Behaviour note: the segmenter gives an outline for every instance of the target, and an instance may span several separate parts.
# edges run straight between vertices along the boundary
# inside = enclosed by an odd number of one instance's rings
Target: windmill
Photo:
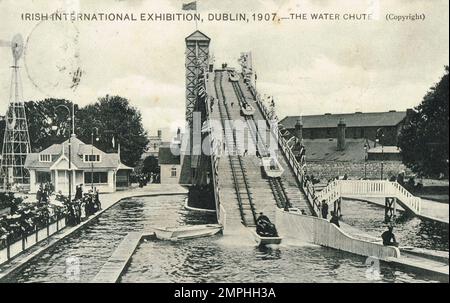
[[[3,189],[18,189],[22,188],[30,183],[30,179],[29,172],[24,167],[26,157],[30,151],[30,142],[24,104],[22,96],[22,88],[18,62],[23,53],[23,39],[20,34],[16,34],[10,42],[1,41],[0,46],[10,46],[12,51],[13,59],[10,93],[10,97],[8,109],[5,118],[6,126],[3,140],[1,164],[0,175],[0,179]]]

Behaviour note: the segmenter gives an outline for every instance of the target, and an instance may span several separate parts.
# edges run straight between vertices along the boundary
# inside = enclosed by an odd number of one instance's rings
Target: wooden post
[[[394,216],[395,218],[395,198],[390,197],[386,197],[385,200],[385,223],[387,223],[391,221]]]

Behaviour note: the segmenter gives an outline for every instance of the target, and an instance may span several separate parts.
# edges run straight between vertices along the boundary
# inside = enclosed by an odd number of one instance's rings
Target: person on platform
[[[328,215],[328,209],[329,211],[328,205],[325,200],[322,200],[321,210],[322,216],[322,218],[327,219]]]
[[[98,189],[95,189],[94,194],[94,203],[96,206],[96,210],[98,211],[102,209],[100,200],[99,199],[99,193]]]
[[[387,231],[383,232],[381,236],[383,241],[383,245],[388,246],[393,246],[398,247],[399,243],[396,240],[395,236],[393,232],[393,226],[389,226]]]
[[[339,217],[338,216],[334,211],[331,212],[331,216],[330,223],[331,223],[337,226],[338,227],[340,227],[339,221]]]
[[[38,189],[36,193],[36,199],[38,203],[40,203],[42,198],[43,191],[42,184],[40,184]]]
[[[82,184],[81,184],[76,187],[75,200],[82,199],[83,195]]]

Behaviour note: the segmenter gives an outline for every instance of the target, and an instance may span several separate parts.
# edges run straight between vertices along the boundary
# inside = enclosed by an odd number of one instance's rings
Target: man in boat
[[[399,243],[396,240],[395,236],[393,232],[393,226],[389,226],[387,231],[383,232],[381,236],[383,240],[383,245],[388,246],[393,246],[398,247]]]
[[[270,170],[274,170],[278,167],[276,167],[276,163],[274,158],[271,158],[270,163]]]
[[[278,234],[275,225],[271,222],[269,218],[261,212],[259,216],[256,220],[256,231],[258,235],[265,237],[278,237]]]

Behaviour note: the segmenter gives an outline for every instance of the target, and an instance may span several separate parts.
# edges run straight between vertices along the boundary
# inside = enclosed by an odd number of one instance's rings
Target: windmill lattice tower
[[[30,151],[30,142],[27,122],[24,104],[22,94],[22,88],[18,62],[23,52],[23,40],[21,35],[17,34],[13,38],[11,45],[14,62],[12,69],[9,106],[5,118],[5,131],[3,140],[1,164],[0,180],[4,189],[14,188],[19,189],[25,187],[29,184],[30,180],[29,172],[24,166],[26,157]]]

